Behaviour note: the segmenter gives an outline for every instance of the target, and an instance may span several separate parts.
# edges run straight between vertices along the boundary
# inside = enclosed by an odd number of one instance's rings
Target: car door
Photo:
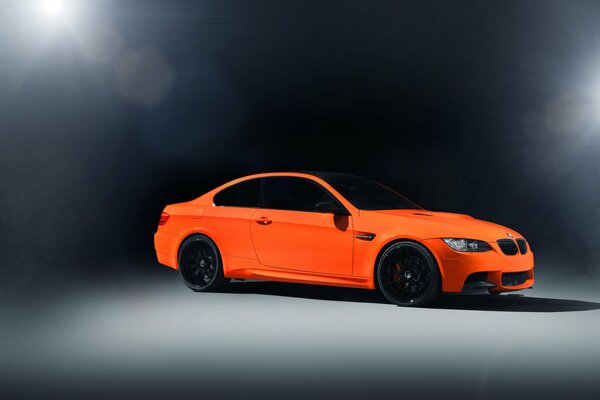
[[[251,225],[251,236],[259,261],[266,266],[298,271],[315,272],[342,275],[352,275],[352,252],[353,248],[352,219],[351,215],[336,215],[317,211],[317,203],[332,202],[345,211],[345,209],[333,195],[316,182],[305,178],[280,176],[264,178],[262,208],[255,213]]]
[[[262,185],[261,178],[242,181],[232,185],[215,194],[213,199],[214,207],[206,208],[200,223],[216,241],[223,256],[250,259],[255,259],[255,254],[250,233],[250,225],[254,214],[260,205]]]

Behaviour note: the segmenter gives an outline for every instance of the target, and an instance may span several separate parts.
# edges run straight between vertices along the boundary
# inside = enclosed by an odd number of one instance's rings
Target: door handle
[[[267,217],[261,217],[255,221],[261,225],[268,225],[272,223],[272,220]]]

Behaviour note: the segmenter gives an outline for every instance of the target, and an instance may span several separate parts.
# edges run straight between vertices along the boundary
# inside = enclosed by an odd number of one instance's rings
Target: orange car
[[[379,289],[390,302],[403,306],[425,305],[435,300],[441,292],[485,291],[494,294],[528,288],[534,284],[534,256],[525,239],[514,230],[465,215],[425,210],[391,189],[363,177],[329,172],[307,172],[303,173],[266,173],[244,177],[225,184],[189,202],[169,205],[163,210],[154,239],[157,256],[160,263],[179,270],[185,284],[195,291],[219,290],[232,278],[279,281],[373,289]]]

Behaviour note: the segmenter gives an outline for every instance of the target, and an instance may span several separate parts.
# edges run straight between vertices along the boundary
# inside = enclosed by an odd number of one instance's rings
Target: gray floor
[[[182,397],[215,396],[221,398],[371,398],[376,394],[384,398],[443,396],[453,398],[505,399],[510,398],[600,398],[600,297],[589,284],[585,289],[576,284],[549,285],[524,292],[524,296],[445,296],[435,307],[423,309],[400,308],[386,303],[378,293],[369,291],[262,282],[234,282],[225,293],[193,293],[183,286],[176,272],[163,269],[156,280],[100,284],[91,289],[21,294],[20,299],[5,297],[1,303],[0,354],[0,396],[9,394],[12,398],[57,395],[64,397],[113,397],[157,398],[175,395]]]

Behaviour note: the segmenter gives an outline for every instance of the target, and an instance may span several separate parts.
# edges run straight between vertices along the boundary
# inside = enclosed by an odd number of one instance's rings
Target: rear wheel
[[[218,290],[224,287],[230,281],[223,274],[222,261],[218,250],[214,242],[207,237],[202,235],[198,235],[186,239],[181,246],[178,261],[178,265],[180,273],[185,284],[194,291],[211,291]]]
[[[435,259],[424,246],[410,241],[402,241],[393,244],[385,250],[379,260],[376,271],[378,284],[381,291],[389,301],[400,306],[423,306],[436,300],[441,291],[441,283],[440,274]]]

